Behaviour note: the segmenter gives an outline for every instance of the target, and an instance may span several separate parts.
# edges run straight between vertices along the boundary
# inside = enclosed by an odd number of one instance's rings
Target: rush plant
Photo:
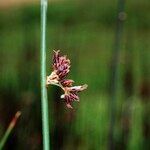
[[[43,143],[43,149],[45,150],[49,150],[50,148],[50,144],[49,127],[49,123],[48,106],[47,89],[48,85],[55,85],[60,87],[64,92],[63,96],[62,94],[61,97],[61,98],[65,100],[66,105],[68,108],[72,108],[72,105],[71,105],[73,101],[79,101],[79,98],[78,93],[86,89],[87,87],[87,85],[86,84],[79,86],[72,86],[72,85],[74,81],[66,78],[70,70],[70,61],[66,56],[62,56],[60,55],[60,51],[54,51],[53,60],[53,65],[52,63],[53,70],[51,74],[46,78],[46,20],[47,4],[47,0],[41,0],[41,95],[42,123]]]

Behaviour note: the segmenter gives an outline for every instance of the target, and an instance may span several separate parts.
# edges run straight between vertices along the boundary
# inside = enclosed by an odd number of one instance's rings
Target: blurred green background
[[[150,86],[149,82],[150,52],[150,28],[149,0],[139,0],[125,1],[125,20],[123,24],[123,29],[120,46],[120,50],[118,64],[118,78],[115,82],[117,86],[115,102],[112,104],[112,95],[110,91],[111,84],[112,62],[115,46],[116,24],[117,20],[118,0],[108,1],[110,0],[88,0],[76,1],[72,0],[66,1],[49,2],[47,20],[47,76],[52,71],[51,67],[53,50],[60,49],[62,54],[67,55],[71,60],[72,67],[69,78],[74,79],[76,84],[88,84],[88,89],[84,92],[80,94],[80,103],[74,103],[74,110],[68,110],[65,105],[59,97],[61,93],[57,87],[50,86],[48,91],[50,122],[51,147],[55,150],[103,150],[112,149],[110,145],[110,132],[114,133],[113,140],[114,150],[150,150]],[[36,3],[34,4],[24,5],[2,8],[0,12],[0,140],[3,135],[12,117],[17,110],[21,110],[22,114],[15,128],[11,134],[5,146],[5,150],[24,150],[27,148],[30,150],[42,150],[41,120],[40,83],[40,5]],[[112,120],[115,126],[111,128]],[[110,114],[114,111],[113,115]]]

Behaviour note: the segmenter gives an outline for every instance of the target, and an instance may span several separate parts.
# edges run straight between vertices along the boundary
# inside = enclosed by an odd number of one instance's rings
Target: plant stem
[[[113,150],[116,149],[115,146],[115,142],[114,138],[115,128],[116,110],[117,91],[118,89],[119,73],[119,60],[121,49],[121,42],[123,34],[123,28],[125,17],[125,0],[118,0],[118,6],[117,15],[118,13],[116,24],[116,31],[115,36],[114,47],[113,52],[111,66],[112,64],[111,73],[111,79],[110,96],[111,100],[110,101],[110,119],[109,136],[109,143],[108,148],[109,150]]]
[[[0,150],[2,150],[2,149],[4,146],[11,132],[16,124],[16,123],[18,119],[21,114],[21,113],[22,112],[18,111],[13,118],[10,123],[1,141],[0,142]]]
[[[42,126],[43,142],[43,148],[44,150],[48,150],[50,149],[49,146],[49,140],[50,142],[49,133],[49,123],[48,106],[47,94],[46,81],[46,20],[47,4],[47,0],[41,0],[41,98],[42,120]]]

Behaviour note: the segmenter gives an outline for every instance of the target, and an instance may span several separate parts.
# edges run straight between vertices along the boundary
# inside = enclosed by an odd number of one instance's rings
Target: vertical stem
[[[43,141],[43,148],[44,150],[48,150],[50,149],[49,146],[49,139],[50,141],[49,134],[49,123],[48,106],[47,94],[46,83],[46,20],[47,4],[47,0],[41,0],[41,98],[42,120],[42,125]]]
[[[118,0],[117,20],[116,25],[116,31],[115,36],[114,47],[112,59],[111,66],[112,64],[111,73],[111,84],[110,95],[111,99],[110,104],[110,112],[111,112],[110,116],[110,120],[109,137],[109,150],[114,150],[115,148],[114,142],[115,144],[114,137],[114,130],[115,124],[116,108],[117,90],[118,86],[119,72],[119,57],[121,50],[121,43],[123,31],[123,25],[125,18],[125,14],[124,10],[125,4],[125,0]]]

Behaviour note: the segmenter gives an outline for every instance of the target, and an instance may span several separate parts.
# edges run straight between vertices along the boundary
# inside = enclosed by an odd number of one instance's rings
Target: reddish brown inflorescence
[[[87,85],[76,86],[72,86],[74,82],[73,80],[69,79],[65,79],[68,74],[70,70],[70,60],[65,56],[60,56],[60,51],[58,50],[59,51],[54,51],[53,60],[53,69],[52,73],[48,76],[47,75],[47,80],[46,85],[48,86],[49,84],[56,85],[60,87],[61,87],[65,94],[61,95],[61,98],[65,100],[66,106],[69,108],[74,108],[71,105],[73,101],[79,101],[79,98],[78,93],[86,89],[87,87]]]

